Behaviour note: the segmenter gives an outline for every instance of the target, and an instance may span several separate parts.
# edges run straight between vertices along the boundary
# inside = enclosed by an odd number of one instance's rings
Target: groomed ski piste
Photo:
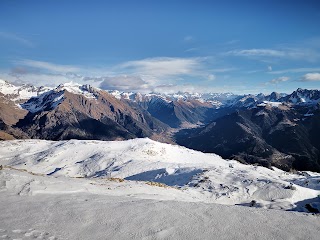
[[[0,239],[29,239],[33,238],[44,239],[318,239],[320,232],[320,219],[317,213],[320,209],[320,174],[309,172],[288,173],[276,168],[270,169],[258,166],[245,165],[233,160],[224,160],[219,155],[202,153],[179,146],[161,143],[146,138],[120,141],[71,140],[67,141],[17,140],[0,142],[0,163],[3,167],[0,171]]]

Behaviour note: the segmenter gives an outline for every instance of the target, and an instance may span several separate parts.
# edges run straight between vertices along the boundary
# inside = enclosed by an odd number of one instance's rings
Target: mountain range
[[[0,139],[7,140],[12,139],[31,138],[53,140],[82,139],[111,140],[121,140],[147,137],[161,142],[176,143],[194,149],[218,154],[225,158],[234,159],[243,162],[262,165],[268,167],[273,165],[285,170],[295,169],[302,170],[320,171],[320,120],[320,90],[298,89],[290,94],[286,94],[273,92],[269,95],[260,94],[238,95],[230,93],[191,93],[161,94],[155,93],[145,94],[130,92],[106,91],[87,85],[72,83],[65,83],[53,88],[28,85],[18,86],[0,79]]]

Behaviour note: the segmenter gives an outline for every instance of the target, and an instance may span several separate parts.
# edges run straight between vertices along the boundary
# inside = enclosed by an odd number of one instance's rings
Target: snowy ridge
[[[160,183],[177,188],[175,195],[180,201],[196,201],[217,203],[231,205],[236,204],[266,208],[305,211],[305,204],[309,203],[314,209],[320,210],[319,197],[320,191],[320,174],[308,172],[297,174],[288,173],[275,168],[271,170],[266,168],[241,164],[235,161],[227,161],[214,154],[206,154],[181,147],[156,142],[149,139],[135,139],[120,142],[86,141],[75,140],[55,142],[39,140],[30,140],[8,141],[0,143],[0,151],[1,157],[0,164],[23,169],[36,174],[43,174],[58,177],[107,178],[119,178],[127,180],[129,185],[134,188],[131,181],[148,181]],[[139,188],[141,192],[134,195],[139,198],[145,198],[149,191]],[[160,197],[165,199],[169,196],[163,191],[164,196]]]
[[[28,85],[16,86],[6,81],[0,79],[0,93],[4,94],[5,95],[10,95],[12,101],[26,100],[31,98],[32,97],[37,96],[50,90],[52,88],[46,87],[35,87],[31,85]]]

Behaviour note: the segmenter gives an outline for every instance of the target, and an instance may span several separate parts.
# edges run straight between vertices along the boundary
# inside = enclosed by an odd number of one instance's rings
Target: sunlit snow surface
[[[273,170],[261,167],[241,164],[235,161],[227,161],[214,154],[206,154],[181,147],[156,142],[149,139],[135,139],[126,141],[116,142],[70,140],[57,142],[40,140],[19,140],[0,142],[0,164],[4,166],[0,173],[0,237],[27,239],[31,236],[39,236],[43,239],[172,239],[209,239],[214,233],[218,240],[228,235],[228,239],[287,239],[317,239],[320,232],[320,221],[318,216],[264,209],[278,209],[300,211],[307,211],[306,203],[315,210],[319,209],[320,174],[311,172],[289,173],[274,168]],[[241,205],[254,207],[222,206],[224,205]]]

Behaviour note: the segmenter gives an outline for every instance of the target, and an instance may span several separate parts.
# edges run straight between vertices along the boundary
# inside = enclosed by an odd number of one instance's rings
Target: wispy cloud
[[[190,35],[186,36],[185,36],[183,40],[185,41],[183,42],[190,42],[194,41],[194,37]]]
[[[240,42],[241,41],[237,39],[233,39],[233,40],[228,41],[223,44],[227,45],[232,45]]]
[[[29,47],[34,47],[34,44],[30,41],[24,38],[12,33],[6,32],[0,32],[0,38],[7,39],[7,40],[14,41],[22,45]]]
[[[222,73],[234,71],[239,69],[238,68],[230,67],[228,68],[214,68],[210,69],[211,72],[218,73]]]
[[[270,57],[275,58],[284,58],[294,60],[302,60],[306,61],[313,62],[320,58],[320,54],[316,49],[308,48],[290,48],[286,47],[288,48],[274,49],[265,49],[261,48],[247,49],[238,49],[226,52],[224,55],[229,56],[249,57],[254,58],[266,58]]]
[[[23,59],[15,62],[20,65],[38,69],[43,70],[45,70],[57,73],[77,72],[80,71],[80,68],[74,66],[68,65],[64,65],[56,64],[48,62],[42,61],[38,61],[27,59]]]
[[[279,83],[288,81],[290,78],[285,76],[281,76],[283,77],[276,78],[271,80],[266,83],[268,84],[278,84]]]
[[[200,49],[198,48],[189,48],[184,51],[186,52],[194,52]]]
[[[294,73],[300,73],[307,72],[320,71],[320,68],[294,68],[290,69],[286,69],[269,72],[272,74],[277,74]]]
[[[309,82],[320,81],[320,73],[308,73],[304,75],[300,80],[301,81],[307,82],[307,81]]]
[[[226,52],[226,55],[241,56],[247,57],[254,56],[272,56],[281,57],[285,56],[285,52],[277,50],[269,49],[244,49],[242,50],[234,50]]]

